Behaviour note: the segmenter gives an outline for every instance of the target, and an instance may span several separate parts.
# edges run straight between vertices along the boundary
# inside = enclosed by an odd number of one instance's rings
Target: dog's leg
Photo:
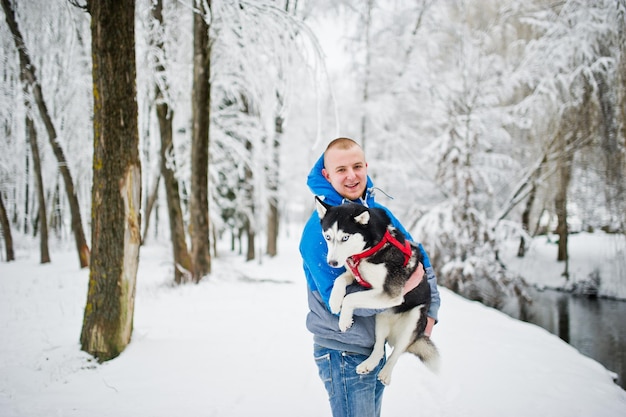
[[[356,308],[379,309],[384,309],[399,305],[403,302],[403,296],[393,297],[393,298],[382,292],[382,289],[373,288],[373,289],[352,293],[346,296],[343,300],[339,322],[340,331],[345,331],[352,326],[353,320],[353,313]]]
[[[356,372],[360,374],[367,374],[376,368],[385,353],[385,343],[390,330],[390,322],[391,316],[384,313],[379,313],[376,317],[376,321],[375,334],[376,338],[372,353],[367,359],[357,366]]]
[[[346,287],[351,284],[354,280],[354,276],[350,271],[346,271],[335,279],[331,292],[329,300],[329,306],[333,314],[338,314],[341,310],[343,301],[346,294]]]
[[[400,356],[406,351],[413,341],[414,333],[417,323],[422,313],[421,306],[401,314],[396,315],[396,320],[391,325],[388,342],[393,346],[393,351],[386,363],[379,373],[378,378],[384,385],[390,385],[392,372]]]

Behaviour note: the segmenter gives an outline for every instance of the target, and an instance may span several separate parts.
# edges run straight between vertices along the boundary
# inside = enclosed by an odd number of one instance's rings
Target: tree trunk
[[[2,233],[4,237],[5,244],[6,260],[8,262],[15,260],[13,244],[9,218],[3,200],[2,194],[0,191],[0,225],[2,229]]]
[[[279,227],[279,211],[278,207],[279,185],[280,161],[280,147],[283,130],[283,125],[284,119],[280,116],[275,116],[275,127],[273,144],[272,149],[272,162],[273,166],[269,167],[268,181],[269,201],[268,215],[267,234],[267,254],[272,257],[276,256],[278,252],[277,246]]]
[[[192,112],[193,125],[192,129],[191,172],[190,223],[192,269],[193,281],[198,282],[210,272],[211,266],[209,236],[208,177],[209,151],[210,90],[209,78],[210,72],[209,26],[204,18],[211,12],[204,8],[205,3],[210,9],[211,2],[197,0],[195,4],[198,12],[194,14],[194,42]]]
[[[268,221],[267,230],[267,254],[271,257],[276,256],[278,252],[277,247],[278,236],[279,228],[279,212],[276,199],[272,198],[269,203]]]
[[[255,229],[251,226],[249,221],[246,227],[247,242],[246,261],[250,261],[254,259],[255,259],[255,253],[256,249],[255,248]]]
[[[568,255],[567,247],[568,243],[567,207],[568,195],[568,190],[571,177],[571,172],[572,156],[567,154],[565,145],[560,149],[564,149],[558,160],[559,185],[556,191],[555,202],[555,210],[557,217],[557,227],[556,232],[559,237],[557,261],[568,261]],[[560,135],[565,134],[561,131]],[[568,273],[566,269],[565,276]]]
[[[5,13],[6,20],[13,36],[19,56],[22,75],[22,79],[31,90],[41,117],[46,129],[51,146],[57,160],[59,170],[63,178],[70,209],[72,226],[74,234],[79,260],[80,267],[83,268],[89,265],[89,250],[84,233],[80,211],[80,207],[69,167],[63,151],[58,140],[57,133],[44,100],[42,91],[36,76],[35,68],[32,64],[25,44],[16,21],[14,12],[11,7],[9,0],[0,0]]]
[[[140,247],[141,171],[138,146],[139,142],[136,95],[136,74],[134,32],[134,0],[121,0],[114,2],[91,1],[89,5],[91,16],[94,104],[94,145],[92,201],[92,258],[87,303],[85,309],[81,341],[82,349],[102,361],[109,360],[118,356],[130,341],[132,332],[136,281]]]
[[[26,235],[30,233],[30,185],[29,181],[30,173],[30,159],[27,153],[25,154],[24,169],[24,178],[26,179],[24,182],[24,208],[23,229],[23,233]]]
[[[164,181],[168,210],[170,229],[170,237],[172,245],[174,265],[174,280],[178,285],[191,280],[192,263],[186,241],[184,220],[180,202],[180,198],[178,182],[173,168],[168,164],[167,160],[168,154],[173,153],[172,132],[172,118],[167,116],[167,104],[158,104],[157,111],[161,135],[161,170]]]
[[[523,229],[526,233],[530,233],[530,219],[531,211],[535,201],[537,192],[537,185],[535,179],[539,178],[541,172],[541,168],[545,162],[545,158],[544,158],[541,165],[538,168],[533,174],[534,179],[531,182],[530,186],[530,190],[527,198],[526,203],[524,210],[522,214],[521,224]],[[526,252],[526,244],[524,234],[520,238],[520,244],[518,250],[517,257],[524,257]]]
[[[48,243],[48,226],[43,182],[41,168],[40,151],[39,153],[37,133],[34,123],[27,109],[26,124],[26,133],[27,139],[30,145],[33,163],[37,197],[39,206],[38,213],[40,228],[40,263],[44,264],[50,262],[49,248]],[[26,108],[29,109],[29,104],[25,103]]]
[[[175,175],[173,137],[173,113],[165,99],[163,92],[157,83],[156,87],[156,112],[158,117],[161,140],[160,156],[161,160],[161,175],[163,176],[167,202],[174,264],[174,281],[178,284],[190,281],[191,277],[192,263],[186,241],[184,220],[180,202],[180,197],[178,181]],[[155,19],[163,26],[162,7],[162,1],[158,0],[153,6],[152,13]],[[158,40],[155,46],[163,52],[159,56],[165,56],[164,45]],[[163,73],[165,69],[161,63],[157,63],[156,70]]]
[[[246,261],[254,260],[255,256],[255,240],[257,223],[255,215],[256,207],[254,176],[254,172],[250,166],[246,164],[244,171],[246,200],[249,205],[246,215],[245,224],[245,231],[247,238],[247,244]],[[252,142],[246,139],[246,143],[245,147],[251,160],[255,159],[253,155],[254,151]],[[248,114],[247,100],[244,112]]]
[[[144,213],[144,226],[142,236],[142,245],[144,244],[149,230],[151,214],[154,207],[158,198],[158,191],[162,174],[159,170],[158,175],[155,176],[151,190],[148,195],[146,199],[146,203]]]
[[[55,181],[54,191],[53,192],[51,198],[52,211],[50,219],[49,229],[56,234],[57,238],[61,238],[63,225],[62,214],[60,209],[61,203],[61,195],[58,178],[56,178]]]

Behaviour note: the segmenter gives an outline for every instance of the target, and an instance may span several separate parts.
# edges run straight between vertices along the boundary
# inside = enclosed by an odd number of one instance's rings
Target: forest
[[[41,263],[53,262],[49,245],[74,245],[79,268],[90,268],[90,286],[82,338],[83,348],[104,360],[120,353],[132,322],[132,295],[140,245],[148,239],[170,239],[174,284],[197,282],[211,274],[211,257],[219,256],[216,241],[228,239],[230,248],[254,262],[276,255],[279,232],[289,224],[302,223],[313,211],[313,199],[305,184],[307,172],[331,139],[344,135],[358,140],[366,151],[370,174],[383,200],[428,249],[441,284],[469,298],[499,308],[524,308],[524,279],[509,272],[498,257],[503,239],[518,238],[520,258],[534,236],[554,232],[564,276],[568,274],[567,236],[584,230],[626,235],[626,0],[336,0],[124,0],[111,4],[90,0],[2,0],[0,31],[0,262],[13,261],[18,235],[38,241]],[[101,338],[104,328],[114,332]]]

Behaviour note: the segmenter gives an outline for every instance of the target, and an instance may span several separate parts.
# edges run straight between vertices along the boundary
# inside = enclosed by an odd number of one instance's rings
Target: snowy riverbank
[[[601,296],[626,300],[626,236],[618,234],[607,234],[603,232],[588,233],[582,232],[569,236],[568,244],[569,254],[569,279],[564,278],[565,263],[556,261],[557,257],[557,242],[558,236],[554,235],[537,237],[533,240],[525,257],[521,258],[516,257],[519,240],[507,242],[506,249],[500,256],[509,269],[518,273],[530,284],[547,288],[569,290],[576,286],[581,287],[591,278],[599,279],[598,295]]]

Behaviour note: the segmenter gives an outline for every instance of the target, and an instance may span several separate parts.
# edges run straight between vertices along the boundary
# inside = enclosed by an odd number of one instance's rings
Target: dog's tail
[[[427,335],[420,335],[407,349],[407,351],[419,357],[430,370],[436,373],[439,371],[439,362],[440,356],[438,350],[435,345]]]

